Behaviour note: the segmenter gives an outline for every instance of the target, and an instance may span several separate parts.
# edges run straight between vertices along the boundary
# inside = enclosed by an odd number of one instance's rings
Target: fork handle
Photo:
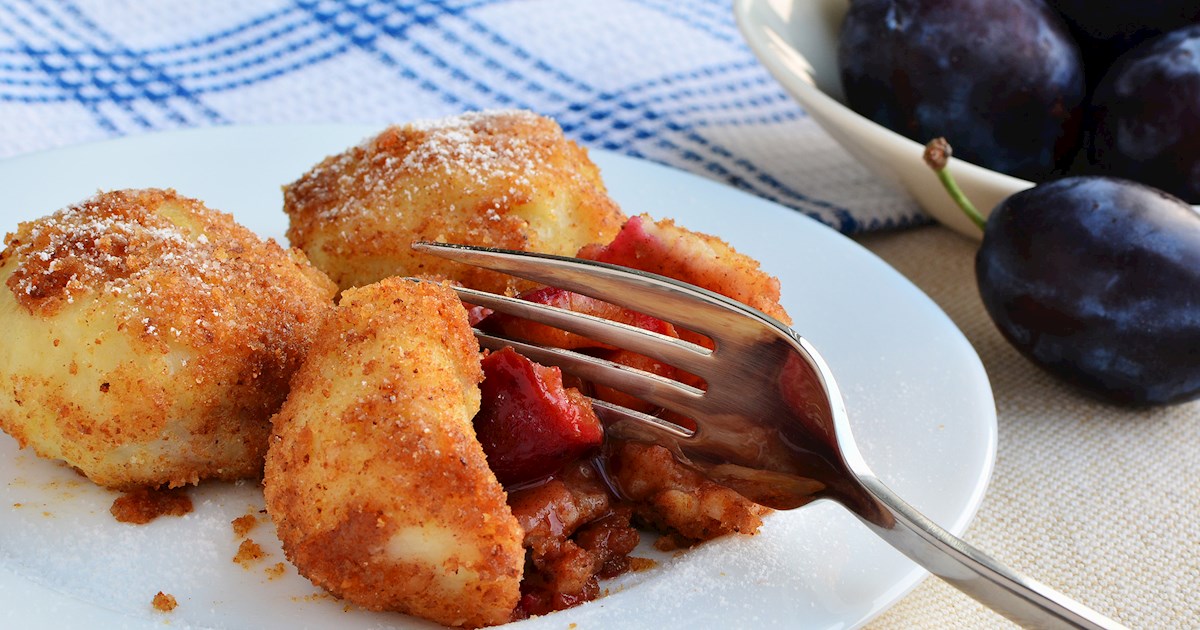
[[[893,492],[877,478],[858,475],[865,489],[873,495],[879,507],[891,515],[891,519],[869,519],[853,510],[865,524],[888,543],[943,580],[1020,625],[1033,628],[1062,628],[1117,629],[1124,626],[1059,593],[1045,585],[1020,575],[947,531],[923,515]],[[887,526],[872,520],[892,521]]]

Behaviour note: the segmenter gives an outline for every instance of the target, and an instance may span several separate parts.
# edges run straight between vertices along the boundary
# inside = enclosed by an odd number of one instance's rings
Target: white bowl
[[[734,0],[734,11],[739,26],[749,46],[769,71],[827,133],[875,174],[895,183],[912,195],[927,213],[940,222],[965,235],[980,239],[980,230],[968,220],[943,189],[936,176],[923,162],[923,146],[856,113],[845,105],[837,64],[837,40],[841,22],[849,4],[848,0]],[[1031,182],[1000,173],[957,159],[951,159],[950,168],[960,186],[978,209],[987,216],[996,204],[1013,193],[1034,186]]]

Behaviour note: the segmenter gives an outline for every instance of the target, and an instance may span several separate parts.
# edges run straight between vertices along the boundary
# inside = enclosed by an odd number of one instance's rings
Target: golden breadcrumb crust
[[[0,427],[42,457],[64,460],[101,485],[117,488],[190,484],[206,478],[233,479],[260,475],[271,418],[286,396],[290,377],[298,366],[322,317],[330,310],[336,288],[296,250],[290,252],[236,224],[231,217],[167,189],[109,191],[19,227],[6,237],[0,260],[0,325],[6,337],[0,351]]]
[[[578,255],[584,258],[592,258],[665,276],[705,288],[757,309],[790,326],[792,320],[780,304],[781,291],[778,279],[764,272],[757,260],[736,250],[725,241],[717,237],[685,228],[668,219],[656,220],[644,214],[632,218],[626,230],[634,229],[637,236],[626,240],[624,234],[610,247],[595,244],[582,248]]]
[[[264,479],[266,503],[287,555],[301,574],[336,595],[367,609],[401,611],[449,625],[474,627],[507,622],[517,604],[524,557],[521,530],[475,436],[472,420],[480,405],[479,383],[482,379],[478,346],[468,326],[465,310],[453,292],[438,284],[393,278],[345,292],[295,378],[290,396],[276,418]]]
[[[555,121],[526,111],[506,110],[468,113],[449,118],[390,127],[377,136],[325,160],[284,189],[285,209],[291,222],[286,236],[343,289],[364,285],[392,275],[446,277],[483,290],[503,292],[519,285],[511,277],[412,251],[409,244],[420,239],[570,255],[587,243],[610,241],[625,217],[608,195],[597,170],[584,149],[566,139]]]
[[[612,448],[612,467],[615,481],[629,500],[633,501],[638,515],[661,531],[669,534],[673,543],[686,545],[733,533],[754,534],[762,524],[762,517],[771,510],[755,504],[731,489],[713,482],[700,473],[683,465],[665,447],[635,442],[616,442]]]

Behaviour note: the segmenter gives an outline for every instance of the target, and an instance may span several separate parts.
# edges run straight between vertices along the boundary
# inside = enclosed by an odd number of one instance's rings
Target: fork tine
[[[463,287],[452,287],[464,301],[575,333],[656,359],[704,377],[706,362],[713,352],[702,346],[626,324],[543,304]]]
[[[717,342],[743,332],[757,336],[762,334],[758,326],[748,326],[745,317],[748,313],[758,320],[775,321],[760,312],[721,295],[658,275],[598,262],[544,254],[440,243],[416,242],[411,245],[415,249],[466,264],[483,267],[565,289],[623,306],[679,325],[712,338]]]
[[[521,354],[538,363],[557,366],[566,372],[591,382],[612,387],[640,399],[687,416],[696,416],[705,413],[702,401],[704,391],[674,380],[613,362],[564,349],[539,346],[495,336],[476,331],[476,336],[482,346],[494,350],[509,346]]]
[[[624,439],[637,439],[654,442],[667,447],[674,451],[679,451],[678,440],[688,438],[695,433],[666,420],[602,400],[589,398],[595,413],[604,421],[606,429],[610,435]]]

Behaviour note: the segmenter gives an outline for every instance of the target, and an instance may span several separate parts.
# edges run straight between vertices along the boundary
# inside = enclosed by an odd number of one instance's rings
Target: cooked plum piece
[[[537,480],[548,476],[589,451],[598,449],[603,440],[603,429],[590,404],[577,389],[564,387],[559,368],[538,365],[509,347],[484,357],[482,362],[485,378],[481,387],[481,406],[473,421],[477,435],[487,456],[489,465],[501,483],[508,485]]]

